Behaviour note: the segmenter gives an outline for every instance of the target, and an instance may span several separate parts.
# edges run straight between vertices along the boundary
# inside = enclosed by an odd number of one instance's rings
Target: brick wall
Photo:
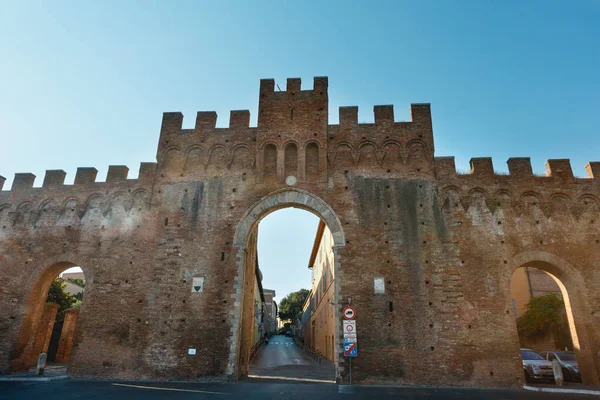
[[[34,188],[32,174],[18,174],[10,190],[0,191],[0,300],[6,317],[0,321],[0,369],[6,373],[24,353],[46,283],[71,265],[82,266],[86,279],[86,293],[75,333],[70,372],[75,377],[134,379],[227,379],[244,375],[247,352],[247,300],[254,296],[245,284],[253,276],[256,223],[269,212],[287,206],[301,207],[320,215],[334,235],[337,370],[345,378],[347,368],[341,353],[341,302],[350,295],[356,308],[360,356],[352,363],[355,382],[389,382],[406,384],[516,386],[523,382],[509,285],[514,270],[525,265],[547,271],[561,280],[567,290],[580,349],[577,354],[585,381],[599,384],[600,250],[600,163],[588,164],[589,178],[573,178],[568,160],[549,160],[547,177],[533,176],[528,159],[510,158],[508,175],[496,175],[490,158],[473,159],[470,174],[457,174],[452,157],[435,157],[430,105],[412,104],[410,122],[396,122],[391,106],[374,106],[374,123],[358,123],[357,107],[341,107],[339,125],[328,125],[328,79],[316,77],[313,89],[305,89],[293,78],[284,92],[275,91],[273,80],[260,81],[258,127],[249,127],[249,111],[232,111],[229,128],[216,128],[215,112],[199,112],[194,129],[182,129],[182,113],[164,113],[155,163],[142,163],[138,179],[127,179],[127,167],[111,165],[106,182],[96,182],[95,168],[79,168],[73,185],[65,185],[63,171],[48,171],[42,187]],[[192,292],[193,277],[205,278],[202,292]],[[374,293],[374,278],[383,278],[384,293]],[[196,356],[188,354],[189,347],[198,349]]]

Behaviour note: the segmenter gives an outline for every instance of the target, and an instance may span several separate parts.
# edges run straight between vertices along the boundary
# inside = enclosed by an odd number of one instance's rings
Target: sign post
[[[344,349],[344,357],[349,357],[349,384],[352,385],[352,358],[358,356],[357,343],[357,334],[355,316],[356,318],[356,310],[348,304],[343,310],[343,318],[344,316],[343,325]]]

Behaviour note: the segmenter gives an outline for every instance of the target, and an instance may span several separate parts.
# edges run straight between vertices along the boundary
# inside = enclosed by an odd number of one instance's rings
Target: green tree
[[[300,289],[299,291],[293,292],[289,294],[281,300],[279,308],[279,316],[281,320],[296,319],[300,319],[302,312],[302,308],[309,294],[309,290],[305,289]]]
[[[552,334],[557,348],[572,347],[572,343],[570,333],[565,307],[563,300],[554,294],[548,294],[543,296],[533,297],[529,300],[525,313],[517,319],[517,325],[519,336],[526,338],[535,339],[543,337],[548,334]]]
[[[77,300],[75,297],[64,291],[66,284],[62,278],[56,278],[52,283],[50,287],[46,301],[49,302],[55,303],[59,305],[59,309],[57,313],[56,320],[60,320],[64,319],[64,312],[72,306]]]
[[[80,288],[85,288],[85,282],[83,279],[79,278],[66,278],[67,281],[72,283],[76,285],[82,287]]]

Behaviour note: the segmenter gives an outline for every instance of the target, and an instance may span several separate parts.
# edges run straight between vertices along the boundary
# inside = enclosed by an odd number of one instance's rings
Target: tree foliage
[[[565,307],[563,300],[554,294],[548,294],[543,296],[533,297],[528,302],[526,311],[522,316],[517,319],[517,325],[519,336],[532,339],[540,338],[550,334],[554,336],[555,344],[559,348],[568,347],[572,348],[570,333]]]
[[[309,290],[305,289],[300,289],[299,291],[293,292],[289,294],[281,300],[279,307],[279,316],[281,320],[286,320],[291,319],[293,320],[301,318],[302,308],[309,294]]]
[[[80,288],[85,288],[85,282],[83,279],[79,278],[66,278],[67,281],[72,283],[76,285],[82,287]]]
[[[56,278],[52,283],[50,287],[46,301],[49,302],[55,303],[59,305],[59,309],[57,313],[56,320],[60,320],[64,319],[64,314],[66,310],[72,307],[72,306],[78,299],[65,291],[66,284],[64,280],[60,278]]]

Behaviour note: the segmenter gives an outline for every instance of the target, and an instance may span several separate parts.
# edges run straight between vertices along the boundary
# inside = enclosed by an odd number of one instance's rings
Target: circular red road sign
[[[356,314],[356,312],[354,308],[349,306],[346,306],[343,311],[343,313],[344,319],[348,320],[352,320],[355,318]]]

